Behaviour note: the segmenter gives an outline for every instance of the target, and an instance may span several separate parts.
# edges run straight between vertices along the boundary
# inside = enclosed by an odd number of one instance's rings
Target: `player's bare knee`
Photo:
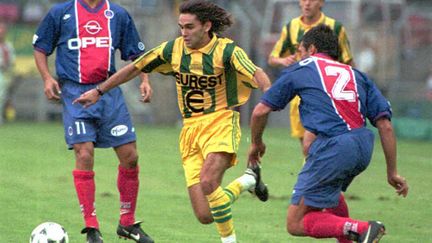
[[[202,177],[200,183],[201,188],[204,194],[207,195],[211,194],[214,190],[216,190],[217,185],[216,184],[214,181],[209,179],[210,178]]]
[[[291,235],[295,236],[299,236],[302,234],[299,234],[298,225],[296,222],[287,222],[287,232]]]
[[[138,154],[134,151],[126,154],[121,157],[123,158],[120,158],[120,163],[126,168],[135,168],[137,166],[138,162],[138,158],[139,158]]]
[[[212,216],[209,214],[203,213],[201,214],[196,214],[196,216],[198,220],[201,224],[211,224],[214,220]]]
[[[296,235],[296,223],[293,222],[289,220],[286,225],[287,228],[286,228],[289,234],[292,235]]]
[[[138,157],[137,153],[135,153],[130,156],[128,158],[126,163],[127,163],[129,167],[135,167],[137,166],[139,155]]]
[[[92,164],[93,162],[93,155],[92,151],[91,151],[84,149],[77,149],[79,150],[75,150],[75,154],[76,160],[78,164]]]

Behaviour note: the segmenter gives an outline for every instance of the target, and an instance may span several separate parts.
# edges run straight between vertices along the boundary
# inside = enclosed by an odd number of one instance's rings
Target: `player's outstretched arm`
[[[262,156],[265,154],[266,147],[264,143],[262,138],[267,121],[269,113],[271,112],[271,108],[266,105],[262,103],[258,103],[254,109],[251,119],[251,143],[248,154],[248,164],[253,165],[260,161]]]
[[[86,108],[96,103],[99,99],[101,95],[106,92],[113,88],[118,86],[121,84],[126,82],[139,75],[141,71],[135,67],[132,62],[121,69],[105,81],[101,83],[94,89],[88,91],[83,94],[78,98],[73,101],[73,104],[78,103],[82,104]]]
[[[376,126],[378,129],[382,146],[384,153],[386,161],[387,169],[387,177],[388,183],[396,189],[397,194],[406,197],[408,193],[409,188],[406,179],[398,174],[397,169],[396,141],[396,139],[391,121],[386,118],[381,118],[376,122]]]
[[[254,80],[258,85],[261,91],[265,92],[265,91],[269,89],[271,85],[270,80],[268,76],[261,68],[257,68],[257,69],[254,74]]]

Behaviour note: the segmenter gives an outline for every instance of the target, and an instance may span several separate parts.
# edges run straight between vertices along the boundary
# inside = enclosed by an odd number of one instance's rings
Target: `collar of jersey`
[[[213,51],[217,44],[217,39],[219,38],[215,35],[217,34],[213,34],[213,36],[209,43],[205,46],[199,49],[192,49],[185,46],[185,54],[189,55],[190,54],[193,52],[200,52],[205,54],[209,54]]]
[[[92,13],[96,13],[97,12],[104,6],[105,2],[105,0],[100,1],[97,5],[96,7],[92,8],[84,1],[82,0],[78,0],[79,4],[80,4],[87,10]]]
[[[302,19],[303,17],[301,16],[299,17],[301,25],[306,29],[308,29],[316,26],[320,24],[324,23],[325,16],[324,13],[321,12],[321,16],[320,17],[316,22],[309,25],[304,23]]]
[[[313,54],[312,56],[320,58],[327,59],[332,61],[336,61],[335,60],[325,53],[315,53],[317,54]]]

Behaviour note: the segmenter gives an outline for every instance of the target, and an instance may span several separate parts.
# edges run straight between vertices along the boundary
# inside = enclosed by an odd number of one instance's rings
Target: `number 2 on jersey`
[[[349,71],[342,67],[332,66],[326,66],[325,69],[325,74],[328,76],[333,76],[337,77],[333,87],[331,90],[331,93],[334,99],[339,100],[346,100],[350,102],[355,102],[356,100],[356,92],[352,90],[348,90],[346,89],[348,84],[351,80]]]
[[[356,80],[354,72],[349,65],[333,62],[322,59],[318,59],[317,62],[320,70],[322,83],[324,90],[329,96],[331,99],[336,112],[344,121],[347,125],[349,129],[357,128],[363,126],[364,122],[365,122],[363,116],[360,111],[360,103],[358,97]]]

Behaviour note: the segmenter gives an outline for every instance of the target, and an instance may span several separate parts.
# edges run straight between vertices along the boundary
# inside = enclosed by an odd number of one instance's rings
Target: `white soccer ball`
[[[68,243],[69,241],[68,235],[65,229],[60,225],[56,223],[52,222],[46,222],[37,226],[32,232],[30,238],[29,243]]]

